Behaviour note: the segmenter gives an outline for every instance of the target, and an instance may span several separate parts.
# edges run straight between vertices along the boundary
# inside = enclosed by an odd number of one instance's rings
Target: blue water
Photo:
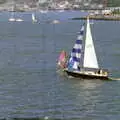
[[[119,120],[120,116],[120,91],[119,93],[120,86],[120,82],[118,81],[87,80],[80,80],[73,78],[68,78],[56,72],[56,64],[59,54],[63,49],[69,53],[73,46],[77,35],[83,22],[82,20],[71,20],[72,17],[77,17],[82,16],[88,13],[82,13],[78,11],[66,11],[62,13],[56,11],[56,12],[51,11],[45,14],[42,14],[38,12],[36,13],[39,20],[39,24],[35,23],[33,24],[31,20],[31,12],[19,13],[15,13],[17,17],[21,17],[25,22],[8,22],[9,16],[10,18],[10,13],[6,12],[1,12],[0,15],[0,119],[23,119],[61,119],[78,120],[82,119],[87,120]],[[119,64],[120,58],[120,46],[119,48],[120,37],[119,33],[120,29],[120,22],[110,21],[91,21],[95,24],[91,24],[92,30],[96,51],[100,66],[109,69],[111,76],[116,77],[120,77],[120,68]],[[61,22],[58,24],[51,24],[51,20],[57,19]]]

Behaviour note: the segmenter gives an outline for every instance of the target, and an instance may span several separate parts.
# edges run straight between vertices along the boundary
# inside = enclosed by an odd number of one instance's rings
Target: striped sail
[[[82,49],[82,45],[84,30],[84,25],[83,25],[78,36],[74,46],[71,53],[68,63],[68,69],[72,69],[79,70],[80,63],[81,59]]]

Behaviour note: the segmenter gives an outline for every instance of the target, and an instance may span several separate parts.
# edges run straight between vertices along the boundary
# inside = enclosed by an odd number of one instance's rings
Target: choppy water
[[[19,15],[26,21],[11,23],[7,21],[11,14],[4,12],[0,14],[0,118],[3,119],[45,119],[65,119],[78,120],[82,119],[87,120],[119,120],[120,116],[120,81],[82,80],[74,79],[70,79],[61,75],[56,72],[56,65],[57,59],[61,50],[63,49],[69,52],[72,48],[78,32],[83,21],[73,21],[69,19],[77,16],[83,15],[83,13],[77,12],[67,12],[63,13],[53,12],[45,14],[36,13],[40,20],[40,24],[33,24],[31,21],[31,13],[19,13]],[[98,56],[100,66],[102,66],[109,69],[112,76],[116,77],[120,77],[120,22],[100,21],[93,21],[92,28],[93,36],[96,47],[96,52]],[[54,19],[60,19],[60,24],[50,24],[50,21]]]

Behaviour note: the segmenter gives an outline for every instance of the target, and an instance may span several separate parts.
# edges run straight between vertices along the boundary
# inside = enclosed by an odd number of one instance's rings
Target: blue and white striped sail
[[[84,24],[83,24],[79,34],[77,38],[76,42],[72,50],[68,63],[68,69],[72,69],[79,70],[80,63],[81,59],[82,51],[82,46],[84,31]]]

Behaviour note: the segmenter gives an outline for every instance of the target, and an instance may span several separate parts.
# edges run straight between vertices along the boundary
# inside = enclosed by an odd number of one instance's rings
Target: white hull
[[[15,18],[11,18],[8,20],[12,22],[16,21]]]
[[[23,22],[25,20],[18,18],[19,19],[11,18],[10,18],[9,21],[12,22]]]
[[[22,22],[24,20],[19,18],[15,20],[18,22]]]

